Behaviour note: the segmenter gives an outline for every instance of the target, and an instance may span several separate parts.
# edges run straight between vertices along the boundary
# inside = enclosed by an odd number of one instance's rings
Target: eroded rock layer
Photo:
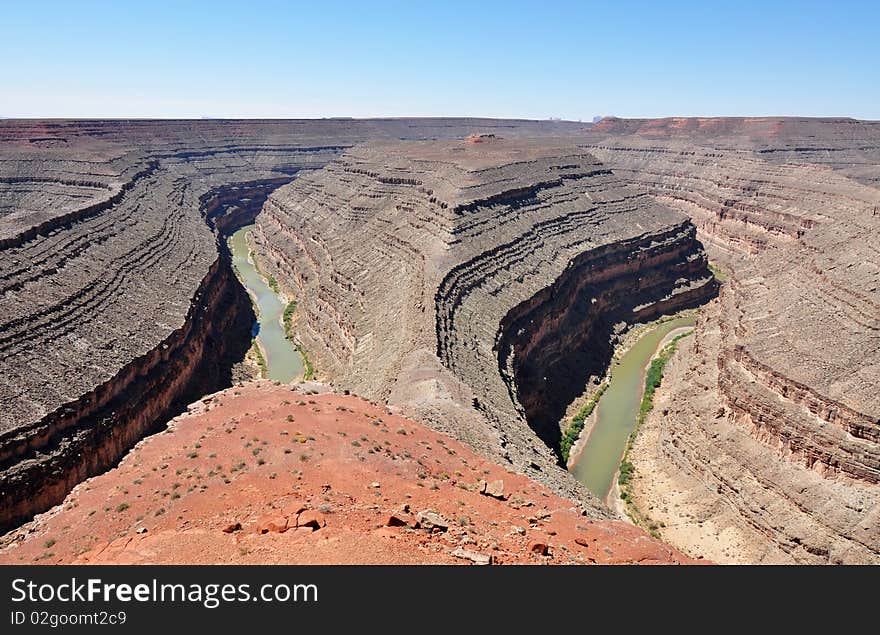
[[[481,129],[510,135],[565,132],[569,124],[451,119],[447,120],[301,121],[244,122],[238,121],[0,121],[0,364],[0,527],[6,527],[58,502],[74,483],[113,464],[135,441],[187,401],[229,383],[229,365],[247,345],[252,314],[245,294],[229,271],[219,234],[252,220],[270,191],[303,170],[320,167],[348,146],[369,138],[410,138],[457,137]]]
[[[614,329],[670,309],[697,304],[714,295],[715,285],[691,222],[632,187],[588,153],[564,143],[517,141],[483,137],[480,142],[366,144],[350,150],[321,170],[309,173],[271,194],[258,220],[261,249],[277,277],[301,298],[299,333],[320,368],[336,385],[376,399],[382,399],[502,459],[598,509],[598,504],[557,464],[558,418],[573,397],[582,392],[591,372],[604,372]]]
[[[879,561],[880,433],[880,274],[880,194],[871,175],[880,162],[877,124],[847,120],[670,120],[634,122],[611,120],[588,134],[584,147],[659,201],[690,216],[710,254],[728,276],[726,287],[692,352],[700,358],[672,389],[674,406],[659,437],[662,453],[644,452],[645,470],[664,470],[672,479],[662,485],[642,483],[642,495],[656,506],[675,503],[684,517],[715,518],[714,532],[744,532],[749,552],[770,560],[868,562]],[[685,504],[672,492],[698,484],[700,493]],[[678,544],[690,549],[685,536],[698,533],[681,532]],[[735,548],[725,557],[738,559]]]

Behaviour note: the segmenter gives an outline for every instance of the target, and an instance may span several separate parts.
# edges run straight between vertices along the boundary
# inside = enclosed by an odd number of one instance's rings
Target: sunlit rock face
[[[695,488],[693,500],[676,511],[716,523],[711,531],[738,535],[739,553],[709,555],[719,560],[793,562],[880,562],[880,393],[880,253],[876,246],[880,237],[880,124],[843,119],[761,119],[724,119],[607,120],[582,137],[581,146],[658,201],[691,217],[710,256],[728,275],[717,305],[705,314],[697,332],[689,369],[681,369],[680,382],[667,382],[673,401],[649,469],[669,472],[668,489]],[[670,505],[672,498],[646,486],[644,494],[657,505]],[[695,549],[683,536],[680,546]]]

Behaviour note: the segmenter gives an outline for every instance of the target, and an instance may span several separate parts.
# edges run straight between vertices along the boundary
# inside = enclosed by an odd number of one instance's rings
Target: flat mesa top
[[[514,139],[486,136],[476,139],[472,136],[466,139],[450,141],[375,141],[351,149],[348,154],[385,164],[394,163],[394,159],[406,161],[446,163],[465,171],[478,171],[523,162],[529,162],[544,158],[570,155],[588,158],[592,163],[597,162],[589,152],[574,145],[571,139],[548,138]]]

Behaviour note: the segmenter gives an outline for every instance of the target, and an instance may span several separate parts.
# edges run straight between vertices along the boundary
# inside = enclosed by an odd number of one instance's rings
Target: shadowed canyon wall
[[[570,403],[585,392],[587,379],[602,376],[610,365],[614,339],[624,324],[650,320],[664,313],[671,313],[701,304],[713,295],[716,281],[706,280],[707,264],[702,247],[696,240],[696,229],[687,221],[665,231],[615,243],[577,256],[553,284],[510,311],[502,321],[497,344],[499,352],[499,370],[515,400],[520,403],[531,428],[552,448],[558,448],[561,436],[559,423]]]

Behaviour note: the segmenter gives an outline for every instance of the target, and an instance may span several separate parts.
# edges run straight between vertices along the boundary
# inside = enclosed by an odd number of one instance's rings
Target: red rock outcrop
[[[597,521],[584,516],[573,501],[558,497],[536,482],[483,459],[459,442],[356,397],[314,393],[320,386],[307,384],[298,389],[262,381],[212,394],[172,421],[168,430],[142,441],[115,469],[79,484],[61,504],[5,538],[0,563],[182,564],[199,563],[524,564],[620,563],[666,564],[694,562],[630,525],[617,521]],[[489,480],[491,497],[479,486]]]

